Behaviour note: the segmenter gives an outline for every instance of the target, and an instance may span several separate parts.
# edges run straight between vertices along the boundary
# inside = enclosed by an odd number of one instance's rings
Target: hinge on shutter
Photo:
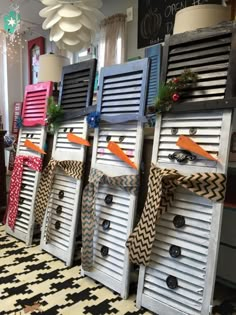
[[[209,315],[213,314],[212,313],[213,305],[210,305],[209,308]]]

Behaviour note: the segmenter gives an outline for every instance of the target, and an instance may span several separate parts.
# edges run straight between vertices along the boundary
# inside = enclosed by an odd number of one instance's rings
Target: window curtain
[[[114,64],[118,64],[122,63],[126,61],[126,14],[117,14],[103,20],[101,24],[100,40],[99,45],[99,69],[104,66],[109,66]]]

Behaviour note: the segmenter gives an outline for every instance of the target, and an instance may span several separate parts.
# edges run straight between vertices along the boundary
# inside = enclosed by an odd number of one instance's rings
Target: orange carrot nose
[[[29,140],[27,140],[29,139],[25,140],[24,145],[26,147],[37,152],[41,154],[46,154],[46,152],[44,151],[38,146],[33,143]]]
[[[79,144],[87,146],[90,146],[90,144],[87,140],[80,137],[72,133],[68,133],[67,136],[68,141]]]
[[[191,139],[190,138],[183,135],[181,135],[178,140],[176,144],[181,148],[182,148],[189,151],[193,152],[199,155],[211,160],[217,161],[219,161],[215,158],[210,154],[206,151],[199,145]]]
[[[137,169],[137,167],[135,163],[130,160],[130,159],[123,151],[115,142],[109,141],[108,146],[107,146],[109,150],[119,158],[132,167],[132,168]]]

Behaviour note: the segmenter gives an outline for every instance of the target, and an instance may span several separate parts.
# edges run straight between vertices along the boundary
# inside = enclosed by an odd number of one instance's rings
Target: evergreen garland
[[[197,78],[198,78],[197,74],[188,69],[187,69],[183,71],[183,73],[178,77],[170,80],[165,84],[160,86],[159,91],[158,97],[155,100],[155,102],[153,106],[149,106],[148,111],[149,109],[149,113],[160,113],[169,111],[172,107],[176,103],[180,101],[183,95],[188,93],[187,89],[197,82]]]
[[[52,96],[48,98],[47,118],[48,129],[48,133],[52,134],[56,133],[54,132],[59,128],[60,122],[61,117],[62,119],[63,114],[63,110],[59,105],[55,103],[54,99]]]

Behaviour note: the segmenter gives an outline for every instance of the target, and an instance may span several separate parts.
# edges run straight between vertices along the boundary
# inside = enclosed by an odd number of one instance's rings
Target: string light
[[[5,44],[6,45],[0,45],[0,54],[8,55],[6,56],[11,60],[17,60],[19,56],[19,48],[20,48],[24,49],[25,45],[25,43],[28,41],[23,37],[28,33],[32,34],[33,32],[28,26],[26,30],[23,30],[22,20],[21,22],[20,18],[20,5],[19,7],[20,1],[18,0],[10,0],[9,11],[14,11],[18,17],[19,18],[15,19],[16,26],[13,32],[1,30],[0,31],[2,34]]]

